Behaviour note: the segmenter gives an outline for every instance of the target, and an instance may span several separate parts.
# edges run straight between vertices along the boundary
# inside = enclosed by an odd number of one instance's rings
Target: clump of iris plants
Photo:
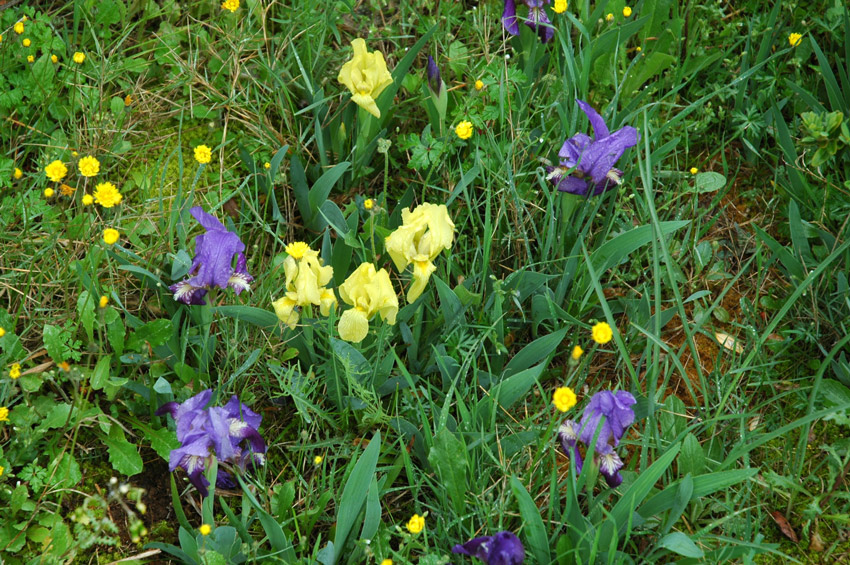
[[[203,472],[212,464],[213,457],[230,470],[219,467],[215,486],[222,488],[234,488],[236,483],[231,472],[242,471],[264,464],[266,445],[258,430],[263,417],[252,411],[234,395],[224,407],[208,407],[214,391],[206,390],[181,403],[173,402],[166,403],[156,411],[157,415],[170,414],[175,421],[178,439],[181,443],[180,447],[171,451],[169,461],[169,471],[174,472],[178,467],[186,470],[190,481],[203,496],[207,496],[209,483]]]
[[[580,474],[583,464],[579,444],[589,447],[596,440],[594,446],[594,460],[609,486],[613,488],[619,486],[623,480],[619,471],[625,465],[617,453],[616,449],[627,428],[635,421],[635,415],[632,407],[636,402],[634,396],[626,391],[600,391],[593,396],[584,410],[580,422],[565,420],[561,425],[558,433],[562,448],[567,455],[573,457],[576,465],[576,471]]]
[[[190,208],[191,215],[206,229],[206,233],[195,236],[195,255],[188,273],[193,276],[169,287],[176,300],[188,304],[201,305],[205,304],[204,297],[211,288],[217,287],[223,289],[232,288],[237,295],[246,290],[250,290],[250,284],[255,278],[247,272],[247,261],[244,253],[245,245],[236,233],[231,232],[214,216],[205,212],[201,206]],[[237,261],[233,267],[234,256]]]

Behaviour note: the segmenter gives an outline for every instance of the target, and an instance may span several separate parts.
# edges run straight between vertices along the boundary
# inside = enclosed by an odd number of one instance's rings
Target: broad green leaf
[[[688,536],[681,532],[671,532],[658,541],[658,545],[682,556],[693,558],[702,558],[704,553]]]
[[[498,399],[499,404],[504,408],[508,409],[521,398],[537,383],[547,364],[541,363],[538,365],[519,372],[501,381],[494,387],[490,390],[490,396]]]
[[[276,329],[279,325],[279,321],[276,315],[272,311],[254,307],[238,305],[236,306],[221,306],[213,308],[213,312],[220,314],[227,317],[243,321],[265,329]]]
[[[512,476],[510,480],[511,490],[518,504],[523,526],[523,531],[532,562],[543,564],[552,562],[547,531],[537,506],[523,485],[516,477]]]
[[[548,360],[548,358],[555,350],[564,339],[569,328],[565,327],[560,330],[539,338],[530,343],[524,347],[508,362],[503,371],[502,378],[508,377]]]
[[[693,192],[701,194],[715,192],[723,188],[727,183],[725,176],[719,173],[710,171],[708,172],[701,172],[696,175],[694,179],[694,187]]]
[[[640,226],[621,234],[606,242],[591,254],[591,260],[595,271],[601,276],[604,271],[620,263],[639,248],[650,243],[655,236],[653,225]],[[689,225],[691,221],[685,220],[671,221],[659,222],[660,229],[663,235],[669,235]]]
[[[437,472],[439,476],[441,486],[446,489],[452,502],[454,510],[457,515],[463,515],[465,510],[465,497],[471,477],[469,475],[467,456],[467,450],[462,438],[443,427],[434,439],[434,443],[429,452],[428,461]]]
[[[676,444],[670,448],[646,469],[640,472],[636,479],[622,495],[611,511],[610,517],[617,526],[620,532],[624,532],[628,524],[630,515],[644,499],[672,463],[679,452],[681,444]],[[603,539],[603,546],[608,546]]]
[[[336,531],[333,543],[334,549],[334,555],[333,562],[336,563],[342,555],[342,551],[365,503],[370,484],[375,473],[381,445],[381,439],[380,432],[376,432],[369,444],[359,458],[347,480],[338,503],[337,514]]]

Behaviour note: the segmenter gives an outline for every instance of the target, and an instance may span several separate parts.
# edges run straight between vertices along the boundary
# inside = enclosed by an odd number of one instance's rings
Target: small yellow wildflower
[[[381,565],[393,565],[393,563],[392,559],[386,558],[388,559],[384,559],[381,561]]]
[[[3,327],[0,327],[0,338],[1,338],[5,335],[6,331]]]
[[[476,80],[474,84],[474,88],[479,91],[483,89],[484,88],[484,84],[482,80],[478,79],[479,80]]]
[[[576,345],[572,350],[571,355],[571,359],[575,361],[578,361],[581,357],[583,355],[584,351],[579,345]]]
[[[613,13],[608,13],[605,18],[608,23],[609,21],[609,23],[614,21],[614,17]]]
[[[85,60],[86,56],[84,53],[80,52],[75,52],[73,56],[73,62],[78,64],[82,64]]]
[[[124,103],[125,107],[126,107],[130,106],[133,102],[133,100],[132,96],[128,94],[129,95],[126,95],[124,99]]]
[[[64,361],[60,363],[59,362],[58,366],[60,369],[66,372],[70,371],[70,364],[66,361]]]
[[[106,295],[102,295],[99,300],[99,306],[100,308],[104,308],[108,305],[109,299]]]
[[[88,206],[92,204],[94,200],[93,196],[89,194],[85,194],[82,198],[82,203],[84,206]]]
[[[599,344],[605,344],[611,341],[613,334],[611,327],[605,322],[599,322],[592,327],[592,339]]]
[[[0,407],[0,421],[9,421],[8,419],[9,411],[7,407]]]
[[[10,378],[15,379],[19,378],[21,375],[21,367],[19,363],[15,363],[11,366],[9,374]]]
[[[271,168],[271,163],[269,162],[264,162],[263,167],[267,170]]]
[[[625,6],[622,11],[624,17],[629,18],[632,14],[632,8],[628,6]]]
[[[791,33],[788,38],[788,39],[790,46],[795,47],[799,46],[802,40],[802,34],[798,33]]]
[[[54,182],[58,182],[62,180],[66,175],[68,170],[66,166],[61,160],[55,160],[47,165],[44,170],[47,176],[50,180]]]
[[[316,455],[313,460],[314,465],[318,466],[319,465],[322,463],[323,459],[324,458],[320,455]]]
[[[472,122],[466,121],[461,121],[455,128],[455,132],[458,137],[463,140],[466,140],[472,137],[474,131]]]
[[[413,534],[417,534],[421,532],[424,528],[425,524],[425,520],[424,516],[419,516],[418,514],[414,514],[408,522],[406,526],[409,532]]]
[[[46,188],[43,193],[45,197],[49,198],[53,197],[55,193],[54,189],[50,188]]]
[[[205,145],[199,145],[194,148],[194,157],[198,163],[203,164],[207,164],[211,162],[212,153],[211,152],[211,148]]]
[[[23,173],[21,169],[16,167],[14,170],[13,177],[16,180],[22,179]]]
[[[116,230],[112,228],[106,228],[103,232],[103,240],[106,244],[111,245],[115,244],[118,240],[121,234]]]
[[[105,182],[97,185],[93,194],[94,200],[104,208],[110,208],[118,204],[122,201],[122,195],[112,182]]]
[[[72,151],[71,154],[73,158],[79,157],[78,156],[78,152],[76,151]]]
[[[52,63],[58,63],[58,56],[52,53],[51,58]]]
[[[60,193],[64,196],[71,196],[74,192],[76,189],[64,183],[60,185]]]
[[[696,175],[698,172],[698,168],[694,167],[693,167],[689,170],[692,175]]]
[[[27,62],[30,63],[34,63],[34,56],[32,55],[28,55],[27,58]]]
[[[31,43],[31,41],[29,38],[25,38],[24,40],[23,38],[22,45],[25,47],[30,47]]]
[[[555,0],[553,7],[554,12],[559,14],[564,12],[568,9],[568,4],[567,0]]]
[[[638,46],[636,48],[636,52],[640,53],[642,51],[642,47]]]
[[[0,466],[0,476],[1,478],[4,473],[5,469],[3,466]]]
[[[233,13],[238,9],[240,4],[240,0],[225,0],[221,5],[221,10],[228,10]]]
[[[98,175],[100,168],[100,164],[97,158],[93,156],[87,156],[80,159],[78,163],[78,166],[80,174],[86,177],[92,177]]]
[[[576,396],[573,390],[568,387],[558,387],[553,394],[553,402],[557,409],[562,412],[565,412],[572,408],[577,402]]]
[[[365,210],[372,210],[374,207],[374,200],[372,199],[365,199],[363,205]]]
[[[13,28],[15,33],[19,35],[23,33],[24,31],[24,25],[22,21],[18,21],[20,22],[15,23]]]
[[[1,35],[0,33],[0,43],[2,43],[3,37],[2,33]]]
[[[292,257],[297,260],[302,258],[310,249],[309,245],[307,243],[298,241],[288,244],[285,248],[285,252]]]
[[[208,524],[202,524],[199,528],[199,533],[204,536],[206,536],[210,534],[212,530],[211,526]]]

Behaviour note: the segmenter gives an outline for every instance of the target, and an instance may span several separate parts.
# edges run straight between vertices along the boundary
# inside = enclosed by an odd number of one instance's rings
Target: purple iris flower
[[[224,289],[233,288],[237,295],[250,288],[250,284],[254,279],[247,271],[246,266],[247,262],[244,253],[245,245],[235,233],[227,231],[224,225],[214,216],[203,211],[201,206],[190,208],[190,214],[208,231],[195,237],[195,255],[189,273],[192,277],[168,287],[174,293],[174,299],[188,304],[205,305],[204,297],[210,288],[217,287]],[[236,267],[232,267],[234,255],[236,259]]]
[[[548,43],[554,36],[554,29],[545,12],[544,5],[550,3],[550,0],[522,0],[527,6],[529,11],[528,16],[524,21],[526,25],[536,32],[543,43]],[[516,14],[516,5],[515,0],[505,0],[502,18],[503,27],[512,35],[519,35],[518,18]]]
[[[524,547],[516,535],[508,531],[501,531],[492,536],[486,536],[475,538],[463,544],[455,545],[452,549],[452,553],[467,555],[475,557],[490,565],[520,565],[525,557]]]
[[[439,97],[442,89],[443,82],[441,78],[440,70],[432,56],[429,55],[426,69],[427,79],[429,87],[435,96]]]
[[[622,482],[622,477],[619,472],[624,464],[615,450],[628,427],[634,422],[635,416],[632,407],[636,402],[634,396],[626,391],[600,391],[592,397],[585,409],[579,424],[572,420],[566,420],[561,424],[558,434],[562,448],[567,455],[575,459],[577,473],[581,472],[583,462],[578,446],[579,442],[589,447],[596,435],[596,441],[594,450],[596,462],[610,487],[619,486]]]
[[[171,414],[175,421],[177,429],[177,437],[182,445],[170,453],[169,470],[173,472],[179,467],[187,471],[190,481],[203,496],[207,496],[209,484],[203,472],[212,461],[212,457],[216,457],[218,461],[243,470],[263,464],[266,445],[258,431],[262,417],[243,404],[234,395],[224,407],[207,407],[212,395],[212,390],[205,390],[182,403],[172,402],[166,403],[156,411],[157,415]],[[233,488],[236,484],[231,474],[226,469],[219,469],[216,481],[217,486],[223,488]]]
[[[611,134],[603,119],[595,109],[582,100],[575,100],[588,117],[594,132],[594,139],[583,133],[578,133],[565,141],[559,153],[560,167],[547,167],[548,178],[560,191],[585,196],[592,190],[592,195],[598,195],[620,184],[623,171],[613,167],[627,148],[635,146],[641,137],[634,127],[626,126]],[[567,174],[570,169],[574,169],[570,175]]]

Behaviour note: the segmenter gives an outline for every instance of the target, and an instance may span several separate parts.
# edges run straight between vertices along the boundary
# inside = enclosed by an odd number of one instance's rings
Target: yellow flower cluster
[[[9,411],[7,407],[0,407],[0,421],[9,421],[8,419]]]
[[[93,200],[105,208],[110,208],[118,204],[122,201],[122,196],[114,184],[110,182],[105,182],[97,185],[93,196]]]
[[[198,163],[203,164],[207,164],[211,162],[212,153],[211,152],[211,148],[205,145],[199,145],[194,148],[194,157]]]
[[[100,162],[93,156],[87,156],[80,159],[78,163],[78,168],[81,175],[87,177],[92,177],[97,175],[100,170]]]
[[[613,333],[611,327],[605,322],[599,322],[592,327],[592,339],[599,344],[605,344],[611,341],[613,337]]]
[[[300,308],[309,305],[319,306],[321,314],[325,317],[329,315],[331,306],[336,304],[337,300],[332,290],[325,288],[333,276],[333,267],[323,265],[317,251],[310,249],[309,245],[303,242],[297,242],[287,245],[285,250],[288,255],[284,261],[285,283],[285,292],[284,296],[272,302],[277,317],[294,330],[300,316]]]
[[[553,11],[560,14],[566,11],[568,7],[568,3],[567,0],[554,0]]]
[[[81,64],[84,62],[86,57],[84,53],[79,52],[75,52],[72,59],[74,63]]]
[[[471,138],[474,132],[474,128],[472,123],[468,121],[461,121],[455,128],[455,133],[460,139],[465,140]]]
[[[385,269],[376,270],[372,263],[362,263],[343,283],[339,288],[340,296],[345,303],[355,307],[344,312],[340,318],[338,325],[338,331],[341,338],[347,341],[358,343],[364,339],[368,333],[369,321],[377,314],[390,325],[394,325],[399,308],[398,299],[390,281],[389,275]]]
[[[376,103],[376,99],[385,88],[394,82],[382,54],[378,51],[368,52],[365,41],[360,37],[351,42],[353,49],[353,58],[342,66],[338,75],[338,81],[349,89],[352,95],[352,100],[362,108],[377,118],[382,116]]]
[[[232,13],[238,9],[240,5],[240,0],[224,0],[221,5],[221,10],[228,10]]]
[[[423,203],[411,212],[409,208],[402,211],[403,224],[387,237],[385,241],[386,248],[396,267],[400,271],[404,270],[408,265],[413,264],[413,283],[408,291],[407,299],[410,304],[421,295],[432,273],[437,270],[432,261],[443,251],[451,248],[454,236],[454,225],[448,214],[446,206]]]
[[[112,228],[106,228],[103,232],[103,241],[108,245],[112,245],[116,243],[120,237],[120,233],[116,230]]]
[[[67,167],[61,160],[55,160],[45,167],[45,173],[50,180],[54,182],[59,182],[65,177],[68,171]]]
[[[11,379],[16,379],[20,377],[21,375],[21,367],[19,363],[15,363],[11,366],[10,370],[9,375]]]

